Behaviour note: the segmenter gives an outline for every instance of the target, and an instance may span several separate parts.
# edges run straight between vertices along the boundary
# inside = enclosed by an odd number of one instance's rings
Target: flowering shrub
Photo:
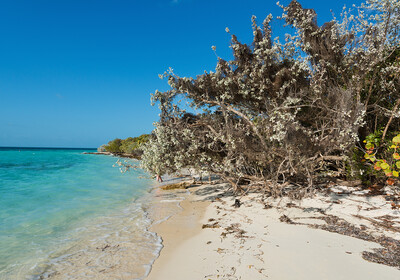
[[[242,43],[226,28],[231,37],[232,61],[227,61],[219,57],[214,71],[207,72],[194,78],[178,76],[171,68],[160,77],[168,81],[171,90],[152,93],[152,104],[158,103],[161,114],[149,142],[145,145],[142,164],[144,168],[153,173],[173,172],[188,167],[215,173],[227,180],[236,190],[242,185],[259,186],[273,194],[280,194],[284,185],[289,182],[303,190],[308,190],[317,182],[326,180],[330,176],[347,177],[346,164],[355,146],[378,127],[384,127],[381,139],[392,130],[400,130],[399,113],[400,97],[400,49],[399,45],[400,27],[400,0],[369,0],[355,10],[343,10],[340,20],[335,18],[321,26],[317,25],[316,11],[304,8],[294,0],[286,7],[282,6],[283,11],[282,19],[296,31],[286,35],[284,41],[272,37],[271,22],[274,18],[269,14],[260,27],[252,17],[253,40],[251,44]],[[368,160],[378,161],[380,168],[389,171],[386,164],[391,166],[391,175],[395,171],[390,163],[377,160],[370,142]],[[180,101],[191,106],[190,111],[199,113],[190,115]]]

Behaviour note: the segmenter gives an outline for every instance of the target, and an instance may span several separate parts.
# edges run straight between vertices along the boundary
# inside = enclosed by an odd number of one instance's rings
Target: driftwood
[[[163,190],[183,189],[186,189],[192,185],[193,185],[194,182],[192,181],[186,181],[182,182],[176,183],[164,185],[160,187]]]

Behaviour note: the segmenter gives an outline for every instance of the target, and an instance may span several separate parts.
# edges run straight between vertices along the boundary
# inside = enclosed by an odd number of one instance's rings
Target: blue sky
[[[282,13],[275,1],[237,0],[157,0],[152,1],[120,0],[47,0],[16,0],[10,1],[0,0],[0,146],[73,147],[96,147],[117,137],[124,138],[151,132],[153,122],[158,119],[158,109],[150,106],[150,92],[169,89],[165,81],[159,80],[158,75],[171,67],[181,76],[194,76],[213,69],[217,59],[210,47],[216,45],[218,55],[224,58],[230,58],[229,36],[225,31],[226,26],[244,42],[251,42],[251,16],[256,15],[260,23],[269,12],[276,16]],[[320,24],[331,19],[331,9],[338,14],[343,5],[359,4],[360,0],[319,1],[299,0],[303,6],[317,11]],[[277,22],[274,26],[276,34],[282,33]],[[283,0],[282,4],[288,4],[290,0]]]

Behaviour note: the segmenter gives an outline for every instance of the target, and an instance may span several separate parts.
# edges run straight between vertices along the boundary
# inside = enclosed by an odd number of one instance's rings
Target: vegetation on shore
[[[398,184],[396,173],[378,173],[370,159],[364,155],[375,155],[383,160],[386,149],[393,146],[392,139],[400,132],[400,32],[400,0],[370,0],[358,7],[343,10],[340,18],[335,18],[321,26],[317,24],[317,16],[314,10],[303,8],[298,1],[294,0],[287,6],[282,6],[283,14],[278,20],[284,21],[284,25],[292,28],[285,38],[273,38],[271,27],[272,15],[268,15],[261,26],[252,18],[254,40],[251,44],[242,43],[226,28],[231,37],[232,60],[228,61],[218,57],[216,69],[193,78],[181,77],[174,73],[172,69],[160,76],[168,81],[171,88],[165,92],[156,91],[152,96],[152,104],[158,103],[161,113],[155,129],[143,147],[142,167],[154,174],[173,173],[183,168],[192,168],[200,172],[209,172],[218,175],[231,184],[235,190],[241,190],[244,185],[261,188],[271,195],[282,195],[290,184],[295,195],[302,196],[318,184],[337,179],[361,179],[365,184],[384,183],[388,177],[393,178],[393,184]],[[372,150],[364,145],[372,138],[377,139]],[[393,171],[399,172],[400,168],[392,163]],[[180,104],[190,104],[190,110],[185,107]]]
[[[149,134],[143,134],[137,137],[129,137],[125,139],[121,139],[117,138],[111,141],[109,141],[107,145],[103,145],[97,149],[100,152],[109,152],[114,154],[123,155],[128,155],[136,158],[140,158],[143,153],[142,146],[144,143],[148,142],[149,138]]]

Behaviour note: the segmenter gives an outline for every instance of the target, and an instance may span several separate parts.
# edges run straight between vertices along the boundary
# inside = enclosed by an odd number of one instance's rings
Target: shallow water
[[[137,169],[123,174],[116,168],[112,168],[117,158],[108,156],[81,154],[86,150],[66,149],[10,149],[0,148],[0,279],[37,279],[42,278],[79,279],[79,277],[103,279],[141,279],[148,272],[150,265],[157,256],[161,246],[161,240],[154,234],[147,230],[151,222],[145,210],[149,202],[149,191],[152,187],[154,181],[145,178],[146,174]]]

